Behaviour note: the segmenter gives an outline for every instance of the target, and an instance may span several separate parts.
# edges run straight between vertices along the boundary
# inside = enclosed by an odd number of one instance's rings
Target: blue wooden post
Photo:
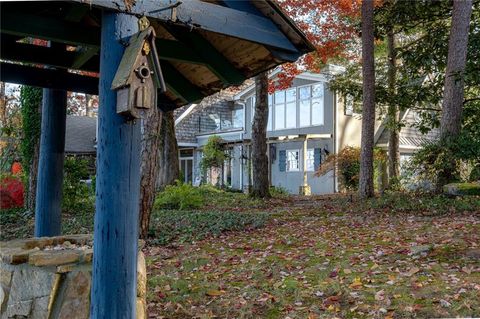
[[[139,121],[127,121],[123,116],[116,114],[116,92],[111,90],[112,81],[124,51],[124,43],[128,43],[128,37],[137,32],[137,20],[134,16],[109,12],[104,12],[102,18],[100,75],[99,94],[99,125],[97,153],[96,208],[94,235],[93,276],[91,296],[91,318],[135,318],[136,308],[136,271],[140,177],[140,130]]]
[[[36,194],[35,217],[35,237],[50,236],[61,235],[61,209],[64,159],[66,116],[67,92],[63,90],[51,89],[43,89],[42,115],[40,149]]]

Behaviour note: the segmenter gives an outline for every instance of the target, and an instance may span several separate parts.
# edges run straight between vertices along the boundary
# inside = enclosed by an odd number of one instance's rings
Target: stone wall
[[[91,235],[72,235],[68,236],[46,237],[0,242],[0,318],[65,319],[89,319],[91,280],[91,267],[93,252]],[[137,318],[146,319],[146,268],[144,254],[139,249],[137,271]]]

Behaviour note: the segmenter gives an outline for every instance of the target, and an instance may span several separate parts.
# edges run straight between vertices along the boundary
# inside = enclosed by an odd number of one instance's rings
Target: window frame
[[[311,172],[315,171],[315,148],[307,148],[307,154],[304,155],[307,156],[305,163],[306,163],[305,171],[307,172]],[[309,154],[311,153],[311,158],[309,158]],[[311,161],[311,163],[309,166],[309,161]]]
[[[299,172],[300,170],[300,149],[288,149],[284,151],[286,151],[285,158],[286,163],[285,168],[285,172]],[[294,153],[296,152],[297,154],[297,159],[296,157],[297,164],[297,168],[295,169],[290,169],[290,164],[289,155],[290,153]]]

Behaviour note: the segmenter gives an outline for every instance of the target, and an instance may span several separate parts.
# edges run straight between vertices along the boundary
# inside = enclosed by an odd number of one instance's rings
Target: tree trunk
[[[466,64],[467,48],[469,28],[469,24],[472,11],[472,0],[454,0],[453,4],[452,21],[449,42],[448,56],[445,80],[443,101],[442,116],[440,128],[441,138],[456,136],[460,133],[464,94],[464,73]]]
[[[464,73],[466,64],[467,48],[469,29],[469,24],[472,11],[472,0],[454,0],[453,5],[452,20],[449,40],[447,66],[445,77],[444,91],[441,122],[440,127],[440,138],[443,140],[454,138],[460,133],[462,119],[462,115],[464,96]],[[444,185],[451,181],[455,173],[454,170],[445,170],[439,173],[436,185],[436,190],[440,191]],[[450,167],[455,167],[454,159],[451,159]]]
[[[29,169],[28,190],[25,194],[26,199],[25,203],[26,207],[25,207],[28,211],[33,212],[35,211],[36,196],[37,180],[37,175],[39,162],[39,158],[40,138],[36,138],[36,139],[33,143],[33,151]],[[41,104],[38,108],[40,115],[41,113]]]
[[[139,211],[140,221],[140,237],[146,239],[148,236],[150,217],[155,198],[156,189],[156,185],[159,169],[159,157],[158,150],[161,138],[162,113],[158,108],[154,107],[147,115],[143,122],[142,146],[141,155],[141,163],[140,198],[140,207]]]
[[[168,185],[174,184],[179,177],[179,169],[178,148],[175,133],[175,123],[173,111],[163,113],[161,129],[159,150],[160,164],[159,175],[157,187],[162,190]]]
[[[251,195],[254,197],[261,198],[270,197],[269,187],[268,172],[267,144],[266,131],[268,120],[268,75],[266,71],[256,77],[255,82],[256,97],[255,112],[252,128],[252,156],[253,182]]]
[[[390,97],[392,98],[389,104],[388,109],[389,142],[388,145],[388,182],[390,189],[398,181],[399,171],[399,162],[400,158],[399,145],[399,132],[400,128],[399,123],[400,120],[398,107],[396,104],[395,94],[396,94],[395,88],[396,82],[396,55],[395,40],[393,31],[393,27],[388,31],[387,38],[388,64],[388,88]]]
[[[373,197],[374,193],[373,150],[374,138],[375,110],[375,80],[374,57],[374,39],[373,16],[374,3],[373,0],[363,0],[362,5],[362,48],[363,92],[362,124],[361,141],[360,167],[359,194],[361,198]]]

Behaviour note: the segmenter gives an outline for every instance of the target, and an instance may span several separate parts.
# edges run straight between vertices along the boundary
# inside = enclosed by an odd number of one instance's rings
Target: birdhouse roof
[[[131,76],[134,71],[137,58],[143,54],[142,52],[145,42],[148,43],[150,52],[147,54],[147,58],[152,62],[153,69],[153,79],[164,92],[166,89],[162,74],[158,56],[154,40],[155,38],[155,30],[151,27],[149,27],[144,30],[134,35],[130,38],[129,43],[125,51],[118,69],[112,82],[112,89],[117,89],[129,85],[132,77]]]

